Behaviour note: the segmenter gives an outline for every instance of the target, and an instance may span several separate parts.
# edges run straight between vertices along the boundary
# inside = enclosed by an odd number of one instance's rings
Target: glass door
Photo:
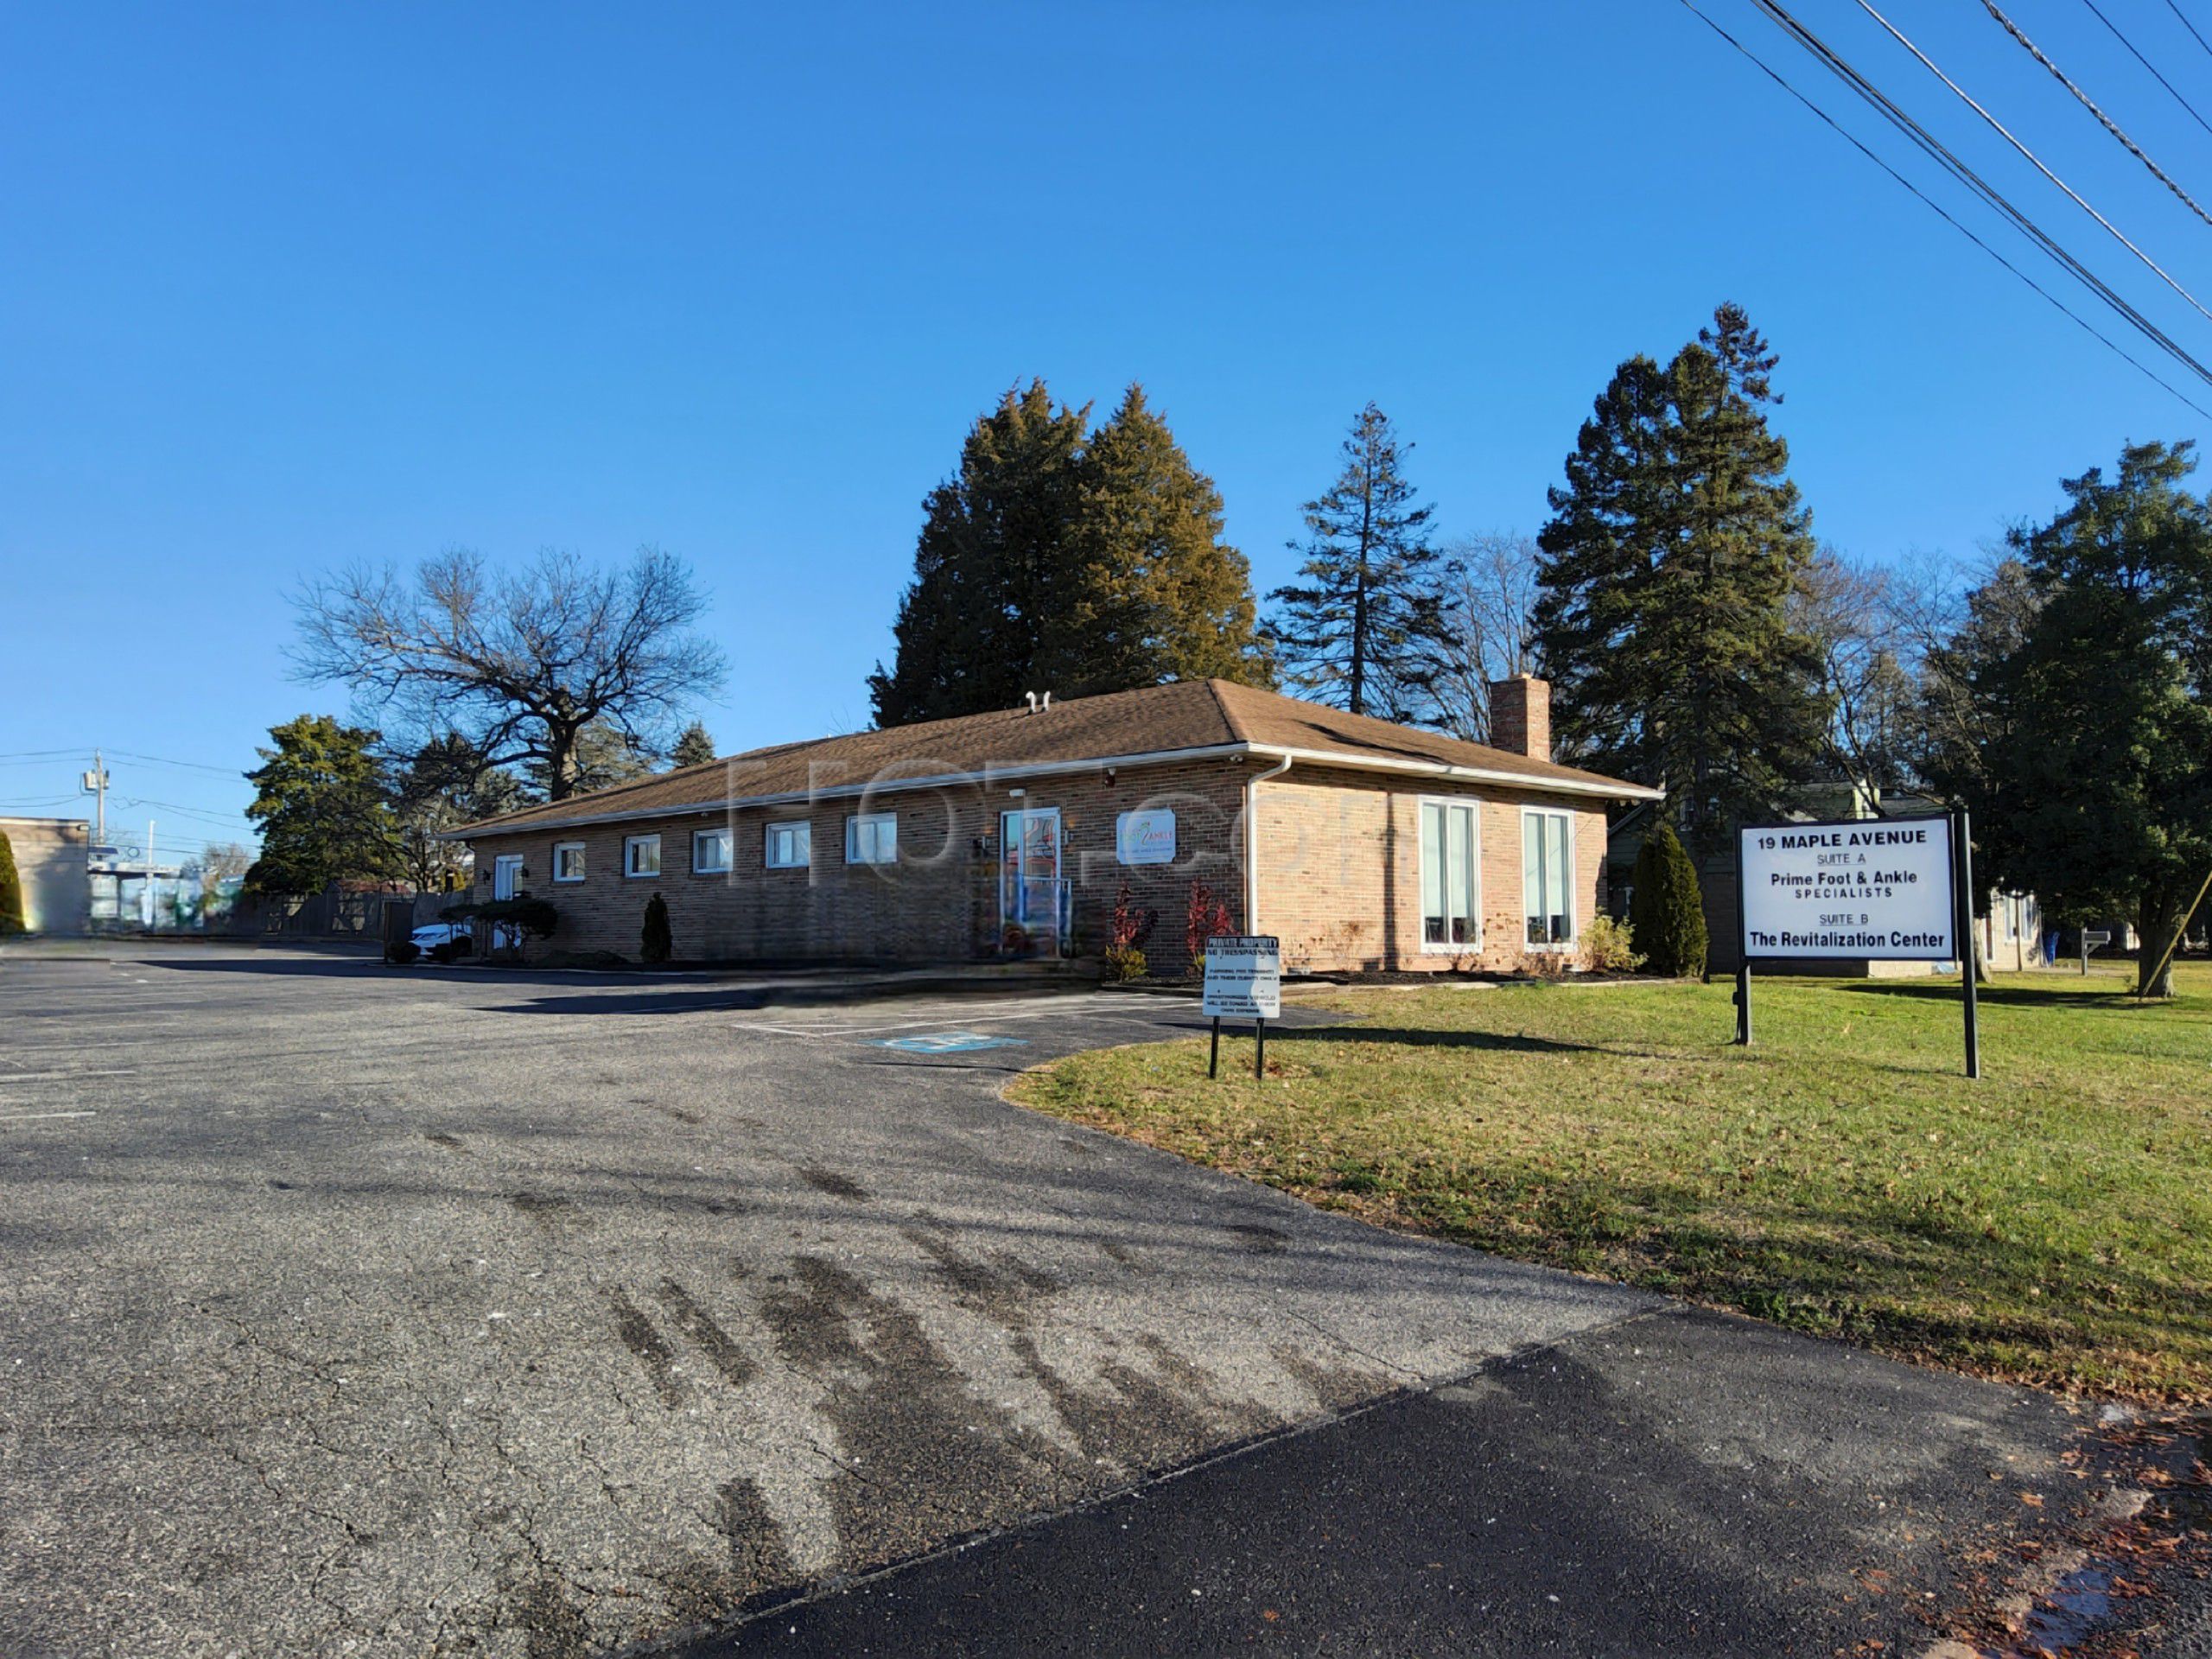
[[[1059,919],[1060,816],[1058,807],[1013,809],[1001,813],[1001,944],[1057,950]]]

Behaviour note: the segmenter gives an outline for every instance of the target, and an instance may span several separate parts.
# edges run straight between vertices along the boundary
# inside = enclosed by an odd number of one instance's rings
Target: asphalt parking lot
[[[1749,1595],[1770,1628],[1816,1601],[1861,1631],[1860,1561],[1942,1582],[1938,1547],[2012,1520],[2019,1491],[2068,1501],[2059,1463],[2073,1427],[2052,1403],[1671,1311],[1650,1297],[1381,1231],[1001,1102],[1005,1078],[1054,1052],[1190,1030],[1191,1004],[1093,992],[911,994],[688,977],[390,970],[359,957],[200,946],[83,958],[0,957],[0,1650],[10,1655],[587,1654],[682,1643],[813,1586],[853,1590],[713,1638],[716,1649],[925,1650],[884,1621],[903,1580],[864,1575],[972,1538],[1064,1561],[1066,1605],[1096,1605],[1066,1650],[1210,1650],[1281,1626],[1284,1647],[1382,1651],[1419,1586],[1367,1575],[1364,1638],[1338,1644],[1254,1600],[1245,1626],[1114,1623],[1136,1599],[1097,1576],[1136,1504],[1166,1520],[1255,1594],[1307,1547],[1347,1573],[1345,1549],[1379,1501],[1311,1463],[1353,1425],[1400,1423],[1388,1495],[1402,1510],[1433,1479],[1439,1555],[1490,1574],[1541,1621],[1641,1562],[1700,1560],[1708,1635]],[[1627,1614],[1601,1598],[1584,1625],[1521,1626],[1455,1601],[1422,1627],[1427,1650],[1509,1651],[1548,1627],[1573,1651]],[[1611,1505],[1567,1596],[1519,1600],[1580,1491]],[[979,1650],[957,1588],[916,1595],[940,1651]],[[1073,1511],[1078,1528],[1119,1514],[1110,1538],[1059,1531],[1023,1546],[1022,1522]],[[1264,1548],[1249,1529],[1255,1506],[1319,1526]],[[1207,1503],[1236,1509],[1243,1542],[1205,1544]],[[1249,1452],[1150,1489],[1146,1478],[1242,1445]],[[1001,1625],[997,1651],[1036,1650],[1036,1628]]]
[[[392,971],[359,958],[183,946],[133,959],[16,961],[0,982],[0,1219],[11,1271],[0,1288],[0,1369],[11,1403],[0,1446],[0,1561],[14,1653],[593,1653],[702,1624],[777,1589],[914,1554],[957,1535],[1059,1507],[1219,1446],[1623,1316],[1637,1298],[1322,1217],[1273,1194],[1005,1106],[995,1090],[1017,1068],[1072,1046],[1163,1035],[1192,1020],[1187,1003],[1100,995],[890,997],[857,1005],[696,979]]]

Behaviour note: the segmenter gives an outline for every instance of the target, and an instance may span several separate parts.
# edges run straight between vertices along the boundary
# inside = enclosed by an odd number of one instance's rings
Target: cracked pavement
[[[0,1621],[10,1655],[583,1655],[685,1637],[790,1593],[1109,1493],[1224,1446],[1624,1319],[1650,1299],[1371,1229],[998,1100],[1012,1071],[1071,1048],[1174,1034],[1196,1022],[1187,1002],[1100,994],[825,996],[818,983],[385,969],[361,956],[207,945],[113,946],[105,960],[16,950],[0,960],[0,1230],[10,1270],[0,1289]],[[953,1030],[1012,1038],[1020,1046],[929,1055],[880,1047],[884,1037]]]

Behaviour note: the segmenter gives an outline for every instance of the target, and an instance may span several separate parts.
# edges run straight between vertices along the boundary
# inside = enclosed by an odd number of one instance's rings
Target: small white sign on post
[[[1942,961],[1957,960],[1953,844],[1948,817],[1895,819],[1747,827],[1740,831],[1743,953],[1746,957],[1777,959],[1838,957]]]
[[[1203,1013],[1210,1018],[1239,1020],[1278,1020],[1281,1010],[1281,959],[1279,938],[1273,936],[1219,936],[1205,944]]]
[[[1250,1020],[1255,1023],[1255,1078],[1264,1081],[1266,1074],[1265,1043],[1267,1020],[1281,1017],[1281,950],[1277,936],[1222,936],[1207,940],[1205,953],[1203,1011],[1212,1023],[1208,1074],[1210,1080],[1218,1074],[1221,1020]]]

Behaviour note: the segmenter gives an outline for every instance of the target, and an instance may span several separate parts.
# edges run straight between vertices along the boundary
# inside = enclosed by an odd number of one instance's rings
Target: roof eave
[[[1611,800],[1656,801],[1665,798],[1664,790],[1594,776],[1563,779],[1434,760],[1371,756],[1261,744],[1252,746],[1255,753],[1286,757],[1300,762],[1353,769],[1382,771],[1503,785],[1523,790],[1573,794]]]
[[[495,819],[440,834],[442,841],[468,841],[497,836],[593,827],[653,819],[715,815],[741,809],[787,805],[1090,771],[1255,754],[1356,770],[1379,771],[1498,785],[1525,790],[1629,801],[1664,799],[1664,791],[1612,779],[1550,778],[1492,768],[1239,741],[1204,747],[983,767],[981,771],[878,779],[751,796],[731,796],[690,804],[663,804],[620,811],[577,815],[509,824]]]

